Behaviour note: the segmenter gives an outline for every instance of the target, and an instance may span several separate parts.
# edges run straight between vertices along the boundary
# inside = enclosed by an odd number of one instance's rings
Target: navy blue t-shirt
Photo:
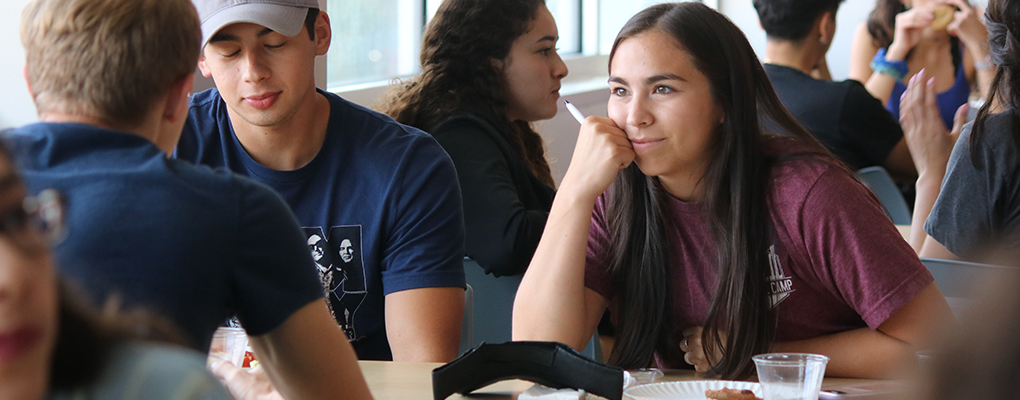
[[[154,144],[139,136],[85,125],[40,123],[14,130],[3,137],[32,194],[51,188],[59,190],[66,204],[66,238],[54,248],[59,272],[85,288],[98,303],[115,294],[129,307],[142,306],[171,319],[183,329],[198,350],[207,351],[214,330],[235,313],[250,335],[262,335],[275,329],[294,312],[321,297],[321,289],[296,221],[282,200],[271,189],[235,174],[168,158]]]
[[[306,243],[316,262],[333,316],[346,333],[360,359],[388,360],[392,358],[385,332],[384,295],[403,290],[431,287],[463,287],[464,226],[460,192],[456,172],[450,158],[431,136],[417,129],[397,123],[387,116],[356,105],[328,92],[318,91],[330,102],[330,115],[325,139],[320,151],[307,165],[292,171],[275,170],[259,164],[244,150],[233,131],[225,104],[215,88],[193,95],[189,119],[175,154],[177,158],[214,166],[223,166],[274,188],[292,208],[306,234]]]

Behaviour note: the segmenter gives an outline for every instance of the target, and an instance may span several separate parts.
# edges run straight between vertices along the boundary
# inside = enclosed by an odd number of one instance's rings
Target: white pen
[[[584,124],[585,116],[571,103],[567,100],[564,100],[565,107],[570,113],[579,123]]]

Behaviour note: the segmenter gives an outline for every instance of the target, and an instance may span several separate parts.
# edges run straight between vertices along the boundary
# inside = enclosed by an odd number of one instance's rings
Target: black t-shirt
[[[815,79],[796,69],[772,64],[764,64],[765,69],[780,100],[796,119],[841,160],[854,169],[884,164],[890,153],[903,136],[902,128],[881,103],[868,92],[862,84],[854,80],[835,82]]]
[[[1020,255],[1020,176],[1020,154],[1014,141],[1013,111],[989,116],[985,122],[983,139],[975,154],[983,168],[979,170],[975,167],[970,144],[971,125],[965,126],[950,158],[940,194],[924,227],[926,232],[958,257],[972,261],[984,261],[985,257],[1004,256],[985,252],[990,245],[1014,255]]]

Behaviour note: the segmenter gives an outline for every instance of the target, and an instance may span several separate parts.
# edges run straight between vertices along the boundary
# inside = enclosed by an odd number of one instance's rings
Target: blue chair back
[[[469,258],[464,257],[464,266],[467,283],[473,288],[473,301],[476,312],[473,318],[473,343],[472,348],[482,343],[500,343],[512,341],[512,319],[514,298],[523,276],[507,276],[495,277],[485,273],[483,268],[475,261]],[[596,332],[582,354],[594,360],[602,362],[602,354],[601,343]],[[465,351],[462,340],[461,353]]]
[[[946,298],[958,319],[978,294],[976,285],[989,282],[999,274],[1009,271],[1009,267],[952,260],[932,258],[920,258],[923,263],[935,278],[935,282]]]
[[[911,214],[903,196],[887,171],[882,166],[873,166],[861,169],[857,172],[862,182],[875,193],[888,217],[897,225],[911,225]]]

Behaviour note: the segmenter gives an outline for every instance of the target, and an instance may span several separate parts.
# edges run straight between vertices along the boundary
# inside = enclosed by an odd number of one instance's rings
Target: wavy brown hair
[[[482,108],[492,116],[511,137],[511,142],[532,173],[550,187],[555,187],[546,157],[543,138],[525,121],[512,121],[507,118],[508,92],[504,70],[493,62],[507,59],[514,41],[529,30],[544,0],[445,0],[427,27],[422,44],[421,58],[422,72],[415,78],[399,82],[380,110],[399,122],[428,131],[461,110],[467,104]]]
[[[729,19],[699,2],[659,4],[643,10],[628,21],[615,40],[609,63],[622,42],[645,32],[659,31],[675,39],[678,46],[691,56],[697,69],[710,81],[712,100],[721,106],[724,116],[704,179],[706,192],[702,201],[708,208],[711,234],[718,247],[717,284],[704,327],[703,343],[706,353],[722,355],[721,360],[708,374],[729,379],[749,377],[754,371],[751,356],[769,351],[775,335],[776,319],[768,304],[769,263],[767,254],[772,235],[771,218],[766,204],[771,166],[779,160],[820,155],[826,160],[828,153],[782,106],[746,37]],[[610,242],[609,269],[619,289],[617,338],[609,362],[629,369],[647,366],[655,352],[669,361],[680,357],[681,328],[673,324],[672,294],[670,270],[677,260],[670,260],[668,233],[671,229],[667,194],[657,177],[645,176],[634,163],[618,175],[607,195],[606,214],[610,216],[609,229]],[[767,132],[761,121],[768,121],[767,125],[805,145],[806,151],[773,157],[764,150],[766,143],[778,137]],[[723,338],[718,332],[723,329],[729,333]]]

